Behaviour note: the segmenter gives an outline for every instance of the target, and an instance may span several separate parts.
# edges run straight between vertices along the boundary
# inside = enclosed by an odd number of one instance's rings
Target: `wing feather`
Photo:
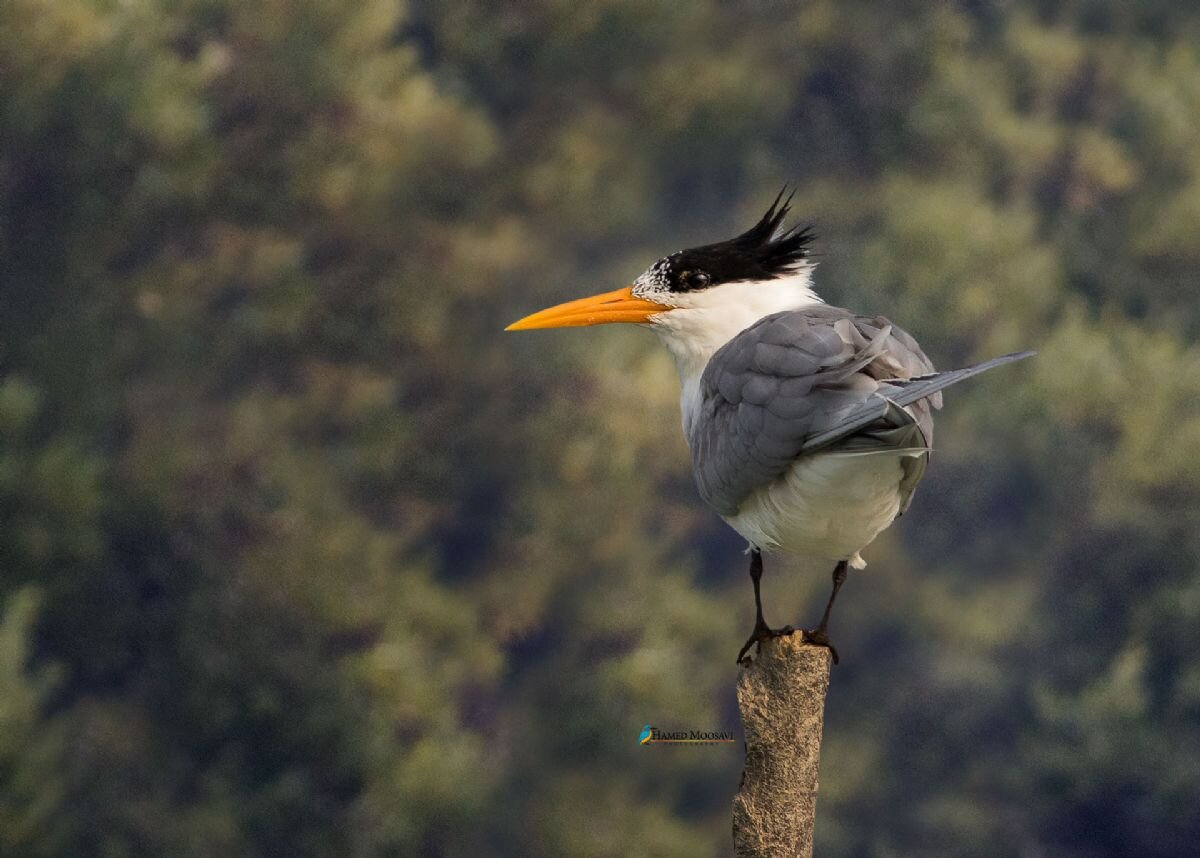
[[[881,317],[858,316],[840,308],[821,306],[769,315],[732,339],[712,357],[701,379],[701,409],[688,434],[695,474],[702,497],[721,514],[734,515],[749,494],[783,475],[798,457],[821,452],[844,455],[905,454],[901,509],[905,509],[923,473],[933,435],[932,409],[941,407],[941,389],[1002,364],[1029,357],[1032,351],[1008,355],[966,368],[938,373],[911,335]]]
[[[697,482],[704,499],[722,514],[734,514],[749,493],[783,475],[797,457],[809,451],[805,443],[818,436],[831,439],[825,446],[837,447],[840,440],[847,453],[928,446],[932,435],[930,404],[923,399],[908,408],[874,408],[885,379],[906,379],[931,373],[934,368],[912,337],[883,318],[858,316],[839,308],[822,306],[775,314],[761,320],[723,346],[709,362],[701,379],[701,409],[689,436]],[[838,428],[851,419],[863,422],[838,436]]]

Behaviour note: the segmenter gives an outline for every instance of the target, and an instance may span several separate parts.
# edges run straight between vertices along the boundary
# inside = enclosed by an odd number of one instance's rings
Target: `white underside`
[[[848,560],[855,569],[866,565],[859,553],[895,520],[901,505],[900,485],[903,475],[900,454],[889,452],[870,455],[819,454],[797,460],[783,477],[753,493],[742,505],[737,515],[725,517],[725,521],[756,547],[837,560]]]
[[[798,459],[784,476],[755,492],[743,503],[738,514],[724,519],[755,547],[837,560],[848,560],[856,569],[866,566],[859,553],[893,522],[901,507],[902,451],[888,451],[870,455],[825,453]],[[676,308],[653,318],[650,323],[674,357],[681,383],[681,407],[685,437],[689,437],[702,408],[701,378],[707,362],[722,345],[761,318],[772,313],[822,303],[811,288],[811,265],[804,263],[791,276],[762,282],[735,282],[692,293],[666,294],[654,290],[649,282],[634,287],[635,294],[666,303]],[[910,451],[907,455],[920,455],[925,451]]]

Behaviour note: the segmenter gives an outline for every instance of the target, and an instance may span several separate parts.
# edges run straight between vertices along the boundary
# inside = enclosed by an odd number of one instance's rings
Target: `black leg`
[[[836,565],[832,573],[833,588],[819,624],[815,629],[803,631],[804,641],[829,648],[835,665],[840,661],[836,648],[832,645],[827,632],[831,611],[837,596],[848,575],[848,562],[843,560]]]
[[[758,549],[752,549],[749,573],[752,581],[756,611],[756,629],[766,627],[762,608],[760,586],[763,569],[763,565],[761,553]]]
[[[758,549],[752,549],[749,572],[753,585],[756,610],[756,620],[754,630],[749,638],[738,653],[737,660],[739,665],[752,644],[761,644],[762,641],[775,637],[792,634],[795,630],[789,625],[777,630],[771,629],[764,621],[761,598],[760,585],[763,569],[763,563],[761,553]]]

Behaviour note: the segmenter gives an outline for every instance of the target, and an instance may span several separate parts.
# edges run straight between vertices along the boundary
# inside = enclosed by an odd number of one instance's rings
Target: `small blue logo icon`
[[[648,744],[653,740],[653,728],[647,723],[643,728],[638,738],[639,744],[643,745]]]

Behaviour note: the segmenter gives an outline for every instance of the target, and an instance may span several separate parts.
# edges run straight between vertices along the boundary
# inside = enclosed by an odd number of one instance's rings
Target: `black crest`
[[[814,234],[809,226],[795,226],[781,232],[781,226],[790,210],[790,204],[794,191],[785,198],[786,186],[759,221],[745,232],[730,240],[680,251],[662,261],[670,291],[694,291],[722,283],[772,279],[790,274],[796,266],[807,259]]]

